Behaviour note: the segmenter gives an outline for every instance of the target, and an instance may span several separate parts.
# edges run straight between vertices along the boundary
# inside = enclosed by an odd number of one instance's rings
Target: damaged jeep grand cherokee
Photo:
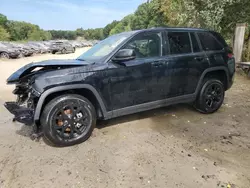
[[[126,32],[111,36],[100,42],[76,59],[72,60],[51,60],[28,64],[11,75],[7,80],[7,84],[16,84],[16,88],[13,92],[17,97],[17,102],[6,102],[5,106],[14,116],[14,120],[25,124],[34,126],[37,134],[43,133],[44,137],[56,146],[68,146],[80,143],[88,139],[95,127],[97,119],[107,119],[170,105],[180,103],[191,103],[199,111],[203,113],[212,113],[218,110],[222,105],[225,92],[232,86],[235,69],[235,62],[232,52],[222,37],[216,32],[201,29],[187,28],[155,28],[144,30]]]

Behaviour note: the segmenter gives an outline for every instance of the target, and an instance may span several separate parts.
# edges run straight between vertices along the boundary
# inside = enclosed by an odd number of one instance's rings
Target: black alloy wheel
[[[219,103],[220,105],[222,98],[223,100],[223,91],[222,91],[223,89],[220,84],[216,83],[213,83],[207,87],[204,93],[204,96],[203,96],[205,100],[206,106],[207,108],[214,109],[218,106]]]
[[[205,82],[201,90],[196,102],[195,106],[197,109],[198,110],[203,113],[212,113],[218,110],[221,106],[224,100],[225,91],[224,86],[220,80],[212,79],[214,80],[209,80]]]
[[[56,146],[68,146],[76,144],[83,142],[89,138],[95,126],[96,122],[96,117],[95,110],[92,104],[85,98],[79,95],[64,95],[54,99],[46,106],[44,110],[41,118],[41,122],[45,137]]]

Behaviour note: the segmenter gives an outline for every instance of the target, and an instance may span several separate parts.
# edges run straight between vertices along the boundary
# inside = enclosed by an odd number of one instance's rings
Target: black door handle
[[[161,61],[156,61],[151,64],[155,67],[159,67],[164,65],[165,64]]]
[[[195,60],[199,61],[203,61],[204,59],[204,57],[195,57]]]

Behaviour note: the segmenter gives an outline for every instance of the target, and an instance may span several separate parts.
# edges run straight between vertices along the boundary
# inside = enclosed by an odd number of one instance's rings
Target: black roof
[[[211,32],[211,30],[199,28],[191,28],[185,27],[187,28],[181,27],[156,27],[154,28],[144,29],[140,30],[136,30],[124,32],[116,34],[117,35],[125,35],[123,34],[130,35],[135,35],[135,34],[147,31],[160,31],[164,30],[171,31],[185,31],[190,32],[194,31],[199,32]]]
[[[155,27],[157,28],[153,28],[138,30],[132,32],[137,32],[150,31],[163,30],[178,31],[208,31],[210,30],[199,28],[192,28],[176,27]]]
[[[119,33],[121,34],[125,33],[129,34],[133,34],[142,32],[147,31],[158,31],[162,30],[175,31],[211,31],[207,29],[196,28],[186,27],[156,27],[154,28],[145,29],[130,31]]]

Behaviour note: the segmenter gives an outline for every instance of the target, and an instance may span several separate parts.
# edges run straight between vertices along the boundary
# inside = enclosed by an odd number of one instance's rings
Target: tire
[[[73,47],[73,53],[75,53],[75,47]]]
[[[96,123],[96,113],[94,107],[89,100],[84,97],[80,95],[72,94],[65,95],[59,96],[50,101],[45,107],[42,113],[40,121],[44,134],[44,138],[55,146],[61,147],[70,146],[81,143],[87,140],[91,135],[95,127]]]
[[[62,54],[66,54],[66,52],[67,52],[65,48],[64,47],[61,51]]]
[[[10,57],[8,53],[7,52],[4,52],[0,53],[0,58],[7,59],[11,58]]]
[[[221,106],[224,100],[225,90],[223,83],[220,80],[216,79],[208,79],[210,80],[205,80],[203,85],[197,98],[194,106],[196,109],[202,113],[206,114],[210,114],[216,112]]]
[[[52,54],[56,54],[56,51],[52,51]]]
[[[20,53],[18,57],[19,58],[28,57],[26,56],[22,53]]]

